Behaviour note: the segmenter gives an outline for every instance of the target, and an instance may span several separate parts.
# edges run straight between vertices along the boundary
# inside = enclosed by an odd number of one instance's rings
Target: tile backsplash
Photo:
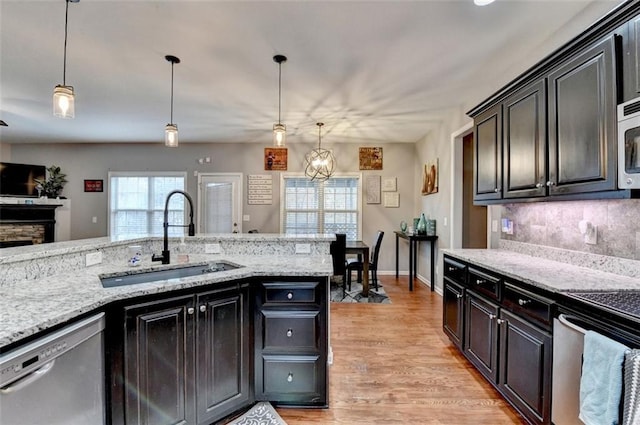
[[[551,247],[636,260],[640,260],[640,199],[624,200],[572,201],[528,203],[502,205],[502,218],[513,220],[513,235],[501,233],[501,239]],[[597,226],[597,241],[595,245],[586,244],[579,228],[579,224],[583,219]]]

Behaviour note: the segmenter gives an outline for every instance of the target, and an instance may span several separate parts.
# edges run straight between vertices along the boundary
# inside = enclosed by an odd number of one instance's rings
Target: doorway
[[[199,190],[198,203],[199,214],[198,227],[198,233],[242,233],[242,173],[203,173],[198,175],[198,186]]]
[[[462,192],[463,199],[462,208],[462,248],[487,248],[487,208],[484,206],[478,206],[473,204],[473,177],[474,155],[474,146],[473,133],[469,133],[462,138],[463,179]]]

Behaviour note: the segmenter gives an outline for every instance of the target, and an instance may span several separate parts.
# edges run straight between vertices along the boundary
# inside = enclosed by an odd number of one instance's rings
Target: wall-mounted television
[[[42,165],[24,164],[4,162],[0,162],[0,196],[38,197],[38,192],[35,187],[36,185],[35,179],[44,180],[46,175],[46,167]]]

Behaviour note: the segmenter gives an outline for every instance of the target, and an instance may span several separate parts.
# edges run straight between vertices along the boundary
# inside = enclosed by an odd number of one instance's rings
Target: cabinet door
[[[497,319],[499,308],[496,304],[490,302],[479,296],[473,292],[468,290],[465,299],[466,308],[465,339],[464,354],[489,381],[493,383],[497,382],[498,340],[498,332]]]
[[[603,40],[586,51],[563,64],[549,75],[549,182],[549,195],[555,195],[616,189],[616,70],[614,40],[613,36]]]
[[[194,423],[192,403],[194,390],[192,385],[193,367],[191,343],[193,335],[193,296],[141,304],[125,308],[125,347],[124,372],[127,385],[125,403],[126,424],[143,424],[156,425]]]
[[[474,151],[475,155],[474,174],[474,201],[501,199],[502,177],[502,105],[500,104],[489,109],[475,118],[474,125]]]
[[[624,73],[624,97],[621,102],[625,102],[634,99],[640,95],[640,15],[629,21],[627,25],[618,31],[623,36],[623,51]]]
[[[443,295],[443,330],[449,337],[454,344],[461,350],[463,346],[463,318],[464,308],[463,287],[457,284],[452,282],[445,277]]]
[[[522,413],[533,423],[550,424],[550,387],[551,355],[552,339],[550,334],[539,329],[506,310],[502,310],[500,317],[500,370],[498,386],[504,396]]]
[[[197,296],[196,302],[198,318],[197,323],[196,358],[196,386],[197,424],[208,424],[246,405],[249,399],[249,372],[250,368],[249,357],[249,309],[247,301],[248,291],[246,287],[241,290],[235,287],[208,292]]]
[[[537,197],[546,195],[546,113],[546,100],[545,79],[541,80],[518,91],[503,102],[503,147],[504,151],[503,198]]]

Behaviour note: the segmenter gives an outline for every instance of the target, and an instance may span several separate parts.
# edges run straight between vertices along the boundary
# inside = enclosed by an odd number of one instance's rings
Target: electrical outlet
[[[205,244],[205,253],[208,254],[220,254],[221,252],[221,247],[219,243],[214,243],[210,244]]]
[[[85,259],[86,263],[86,267],[102,263],[102,252],[98,251],[99,252],[87,253]]]
[[[295,244],[295,253],[298,254],[310,254],[311,252],[311,244],[305,243],[299,243]]]
[[[327,362],[328,365],[332,365],[333,363],[334,356],[333,355],[332,347],[330,346],[328,351]]]

